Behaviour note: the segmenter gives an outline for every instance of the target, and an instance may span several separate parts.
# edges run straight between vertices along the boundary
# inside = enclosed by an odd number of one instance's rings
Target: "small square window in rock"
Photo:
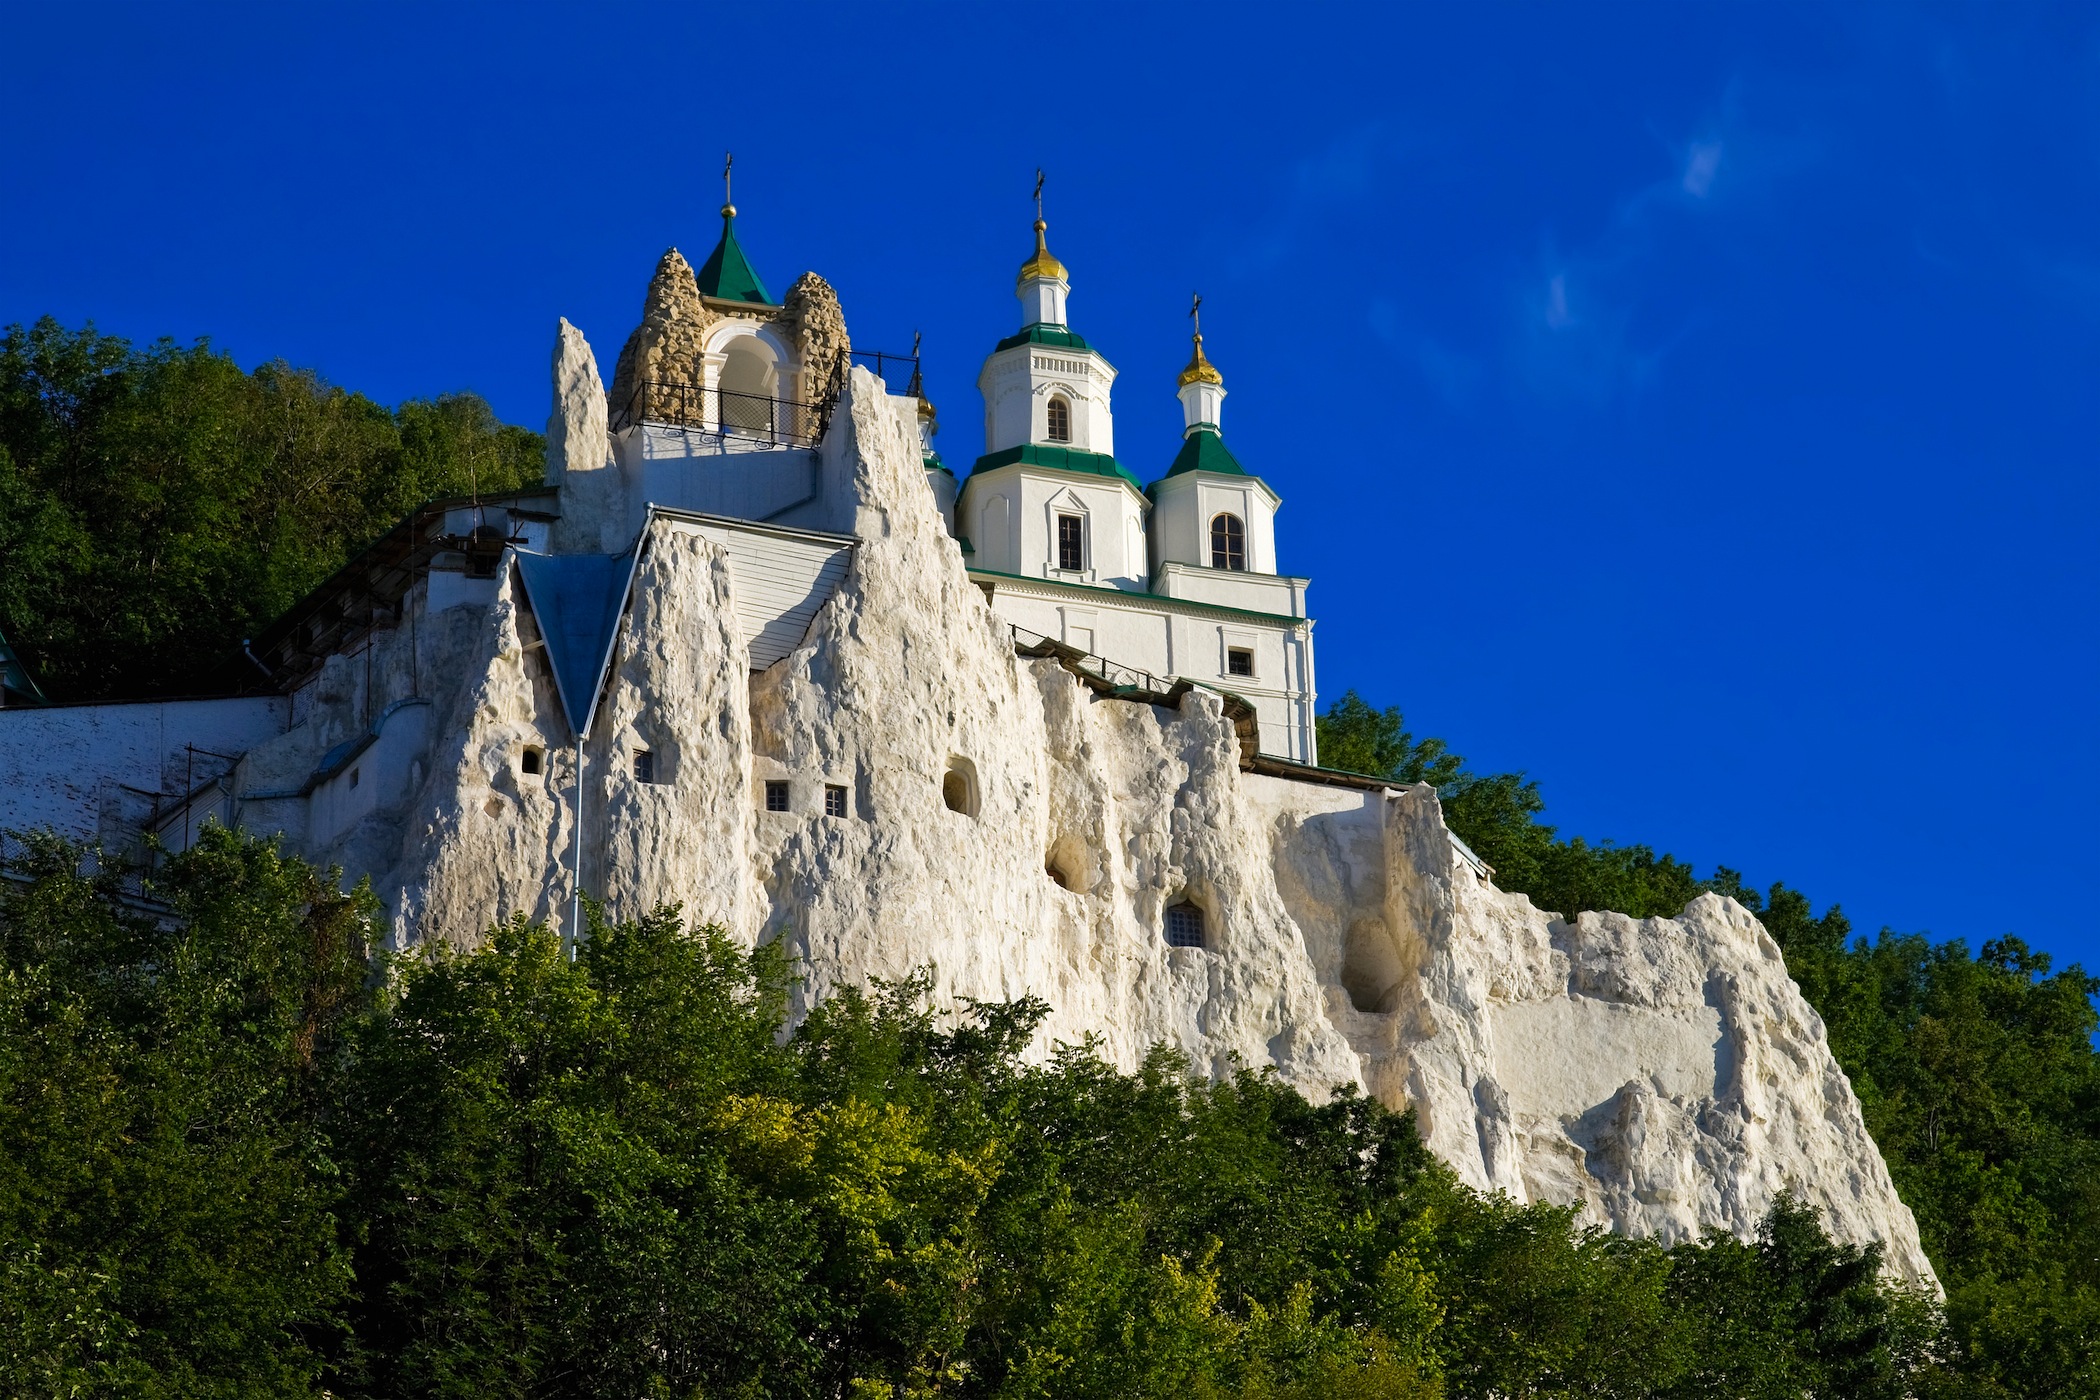
[[[1165,916],[1165,934],[1167,943],[1172,947],[1205,947],[1205,923],[1202,909],[1192,902],[1184,901],[1167,908]]]
[[[841,785],[827,785],[825,789],[825,811],[827,816],[841,818],[848,816],[847,789]]]
[[[787,812],[790,808],[790,797],[789,782],[775,780],[765,782],[765,809],[770,812]]]
[[[636,781],[647,784],[655,782],[654,754],[647,750],[636,750],[633,755],[633,774]]]
[[[1251,648],[1232,647],[1227,649],[1227,674],[1232,676],[1253,677],[1255,673],[1253,652]]]
[[[521,770],[525,775],[534,776],[542,774],[543,754],[540,748],[527,746],[523,751],[521,757]]]

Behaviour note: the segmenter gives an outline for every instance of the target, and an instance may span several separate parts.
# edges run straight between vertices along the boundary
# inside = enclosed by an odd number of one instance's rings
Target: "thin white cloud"
[[[1549,279],[1543,313],[1544,324],[1550,329],[1565,330],[1577,324],[1568,304],[1566,272],[1557,272]]]
[[[1681,182],[1682,191],[1696,198],[1704,199],[1710,192],[1720,168],[1723,152],[1723,143],[1719,140],[1696,141],[1691,144]]]

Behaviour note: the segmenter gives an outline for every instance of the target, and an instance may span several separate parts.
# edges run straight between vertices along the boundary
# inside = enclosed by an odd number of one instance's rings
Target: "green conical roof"
[[[698,289],[705,296],[764,305],[776,305],[762,282],[750,265],[736,239],[733,228],[735,216],[734,207],[725,207],[722,237],[697,274]]]
[[[1180,450],[1166,475],[1170,477],[1193,471],[1203,471],[1237,475],[1249,475],[1223,443],[1219,433],[1206,426],[1200,426],[1187,434]]]

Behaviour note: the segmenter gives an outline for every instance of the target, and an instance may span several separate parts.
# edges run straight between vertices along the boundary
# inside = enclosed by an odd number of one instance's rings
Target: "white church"
[[[934,448],[935,412],[913,375],[899,390],[915,398],[931,491],[975,581],[1016,627],[1088,653],[1106,670],[1167,688],[1177,678],[1230,691],[1258,713],[1261,752],[1307,765],[1317,763],[1312,622],[1306,607],[1307,579],[1279,571],[1275,538],[1276,492],[1239,464],[1220,436],[1223,377],[1204,355],[1200,330],[1178,388],[1186,425],[1178,453],[1139,449],[1171,464],[1149,487],[1117,458],[1112,393],[1117,370],[1068,323],[1069,275],[1046,244],[1046,223],[1037,217],[1035,251],[1018,270],[1021,328],[995,345],[978,378],[985,406],[985,451],[959,486]],[[840,371],[844,326],[808,313],[807,278],[778,306],[751,270],[736,239],[734,207],[725,205],[723,234],[695,280],[709,323],[699,337],[696,364],[683,382],[635,371],[632,342],[612,391],[614,448],[623,472],[631,529],[650,503],[755,523],[836,527],[842,503],[827,498],[807,440],[813,438]]]

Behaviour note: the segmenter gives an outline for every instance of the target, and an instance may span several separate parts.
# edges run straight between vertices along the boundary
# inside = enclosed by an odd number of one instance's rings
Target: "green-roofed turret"
[[[760,305],[777,305],[741,250],[734,232],[735,207],[726,204],[723,208],[723,230],[719,241],[697,274],[698,289],[705,296]]]
[[[696,275],[698,290],[704,296],[759,305],[777,305],[741,250],[733,230],[737,211],[730,197],[730,178],[733,158],[724,158],[725,203],[722,207],[723,230],[719,241]]]

